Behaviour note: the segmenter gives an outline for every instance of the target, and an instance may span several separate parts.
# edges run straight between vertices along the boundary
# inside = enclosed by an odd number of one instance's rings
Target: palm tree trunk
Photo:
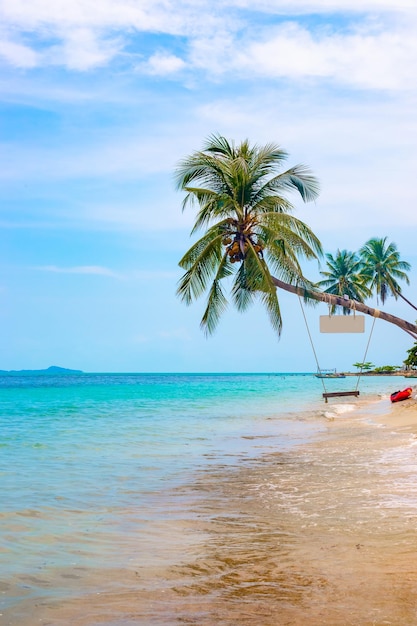
[[[272,276],[272,280],[275,286],[291,293],[307,298],[313,299],[334,306],[339,306],[372,316],[373,317],[382,319],[397,326],[409,334],[415,339],[417,339],[417,326],[397,317],[380,310],[369,307],[363,303],[326,293],[294,286],[286,283]]]
[[[412,303],[404,296],[400,292],[396,291],[397,295],[400,297],[406,302],[413,308],[416,310],[417,310],[417,307]]]

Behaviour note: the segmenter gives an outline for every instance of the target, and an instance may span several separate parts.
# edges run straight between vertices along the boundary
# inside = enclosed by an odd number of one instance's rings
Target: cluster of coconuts
[[[234,239],[228,236],[223,239],[223,243],[227,248],[227,254],[229,255],[231,263],[242,261],[245,257],[250,243],[252,244],[253,248],[257,254],[262,254],[263,246],[258,243],[255,244],[249,237],[239,237],[239,235],[235,235]]]

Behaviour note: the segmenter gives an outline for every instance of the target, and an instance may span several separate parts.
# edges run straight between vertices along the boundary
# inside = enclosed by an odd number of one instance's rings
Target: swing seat
[[[364,316],[355,316],[355,303],[353,300],[354,319],[350,321],[346,318],[344,319],[337,315],[338,320],[336,326],[331,315],[325,317],[321,315],[320,323],[324,325],[320,327],[320,332],[364,332]],[[324,392],[322,396],[327,404],[328,398],[339,397],[357,397],[361,394],[358,389],[360,379],[362,372],[362,367],[357,379],[356,391],[327,392],[324,384],[324,380],[322,380]],[[336,378],[340,376],[326,376],[321,374],[316,352],[302,303],[301,297],[299,295],[299,301],[307,331],[315,358],[318,371],[318,377],[322,379],[327,378]],[[374,317],[363,360],[363,363],[365,363],[368,350],[374,327],[376,319],[380,315],[376,308],[373,313],[369,313]],[[343,299],[348,299],[345,295]],[[325,293],[324,300],[325,302]]]
[[[361,393],[357,390],[353,391],[349,391],[331,392],[326,392],[322,394],[325,399],[326,404],[328,402],[328,398],[334,397],[349,396],[353,396],[358,397]]]

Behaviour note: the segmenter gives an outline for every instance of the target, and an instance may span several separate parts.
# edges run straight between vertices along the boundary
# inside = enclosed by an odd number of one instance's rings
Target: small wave
[[[323,414],[326,419],[334,419],[345,414],[355,410],[355,405],[351,404],[337,404],[333,406],[331,411],[325,411]]]
[[[354,411],[356,407],[352,404],[341,404],[333,406],[333,410],[338,414],[341,414],[349,412]]]

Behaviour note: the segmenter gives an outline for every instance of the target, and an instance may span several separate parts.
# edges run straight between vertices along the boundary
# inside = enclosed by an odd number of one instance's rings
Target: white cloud
[[[29,29],[47,25],[54,25],[74,27],[84,26],[101,27],[118,27],[135,26],[139,28],[148,29],[154,27],[159,23],[158,18],[161,12],[160,3],[154,2],[123,0],[101,0],[99,4],[94,0],[73,0],[69,2],[65,0],[56,0],[52,3],[48,0],[3,0],[0,6],[4,18],[12,23]]]
[[[71,70],[75,70],[82,71],[105,65],[115,57],[121,50],[123,46],[121,39],[105,39],[93,33],[90,29],[84,28],[77,28],[64,33],[61,44],[55,45],[48,49],[44,56],[47,63],[53,65],[64,66]]]
[[[1,0],[0,7],[1,21],[26,30],[50,27],[86,27],[108,29],[125,29],[132,28],[143,31],[189,35],[197,31],[204,32],[218,28],[234,10],[241,10],[231,16],[230,23],[236,20],[236,14],[242,18],[245,9],[249,9],[252,20],[257,12],[284,16],[333,13],[342,12],[346,14],[373,12],[394,14],[399,12],[414,13],[416,9],[415,0],[226,0],[220,4],[215,5],[207,0],[102,0],[98,4],[97,0],[56,0],[52,3],[48,0]]]
[[[146,65],[149,73],[164,76],[175,73],[183,69],[186,65],[184,61],[178,57],[174,55],[161,52],[157,52],[149,58],[149,59]]]
[[[87,134],[83,137],[78,135],[68,139],[68,145],[63,152],[61,143],[46,147],[37,145],[5,143],[0,144],[0,179],[10,181],[24,178],[26,181],[46,179],[52,181],[57,180],[94,177],[103,175],[121,177],[127,179],[143,177],[150,174],[171,172],[173,165],[173,155],[164,148],[168,139],[156,135],[143,137],[143,130],[131,128],[128,137],[125,129],[121,130],[113,137],[101,139]],[[171,129],[169,133],[174,133],[176,129]]]
[[[213,8],[212,4],[207,2],[172,0],[102,0],[98,2],[94,0],[56,0],[52,3],[48,0],[0,0],[0,11],[4,23],[10,23],[16,27],[29,30],[36,29],[55,30],[77,28],[81,27],[113,31],[134,29],[139,32],[149,32],[188,35],[218,26],[224,21],[223,10],[227,6]]]
[[[228,0],[227,5],[242,8],[253,9],[266,12],[296,15],[308,14],[312,13],[317,14],[323,13],[348,12],[356,12],[360,13],[372,11],[385,12],[395,12],[408,9],[414,11],[416,7],[414,0],[309,0]]]
[[[44,64],[59,64],[72,70],[85,70],[109,62],[125,47],[130,43],[133,36],[138,33],[149,33],[188,37],[220,27],[224,19],[216,15],[211,6],[206,6],[203,16],[195,2],[181,4],[167,0],[102,0],[98,3],[94,0],[55,0],[51,4],[50,0],[0,0],[0,20],[9,33],[9,49],[13,42],[17,48],[19,38],[23,33],[28,43],[26,45],[28,56],[30,51],[29,41],[33,38],[32,47],[33,51],[41,43],[41,48],[45,53],[38,61]],[[10,51],[7,57],[8,63],[19,67],[23,50],[18,56],[17,49],[14,54]],[[167,59],[159,66],[165,74],[167,70],[167,60],[171,55],[167,55]]]
[[[1,59],[16,68],[25,68],[29,69],[37,66],[39,62],[39,54],[29,47],[17,41],[12,41],[3,35],[0,40],[0,59]]]
[[[121,275],[108,268],[100,266],[85,266],[65,267],[61,267],[53,265],[49,265],[45,266],[40,266],[33,269],[41,271],[56,273],[67,274],[77,274],[105,276],[120,279]]]
[[[41,65],[58,65],[77,71],[89,70],[109,64],[118,57],[147,73],[164,76],[175,74],[184,69],[207,72],[214,76],[238,73],[242,79],[263,76],[271,78],[323,78],[361,87],[384,89],[407,89],[417,61],[417,47],[414,36],[417,17],[416,0],[363,0],[339,0],[322,0],[290,2],[283,0],[251,2],[230,0],[217,7],[206,1],[175,2],[168,0],[102,0],[99,4],[94,0],[54,0],[0,0],[0,12],[7,35],[0,47],[0,54],[11,66],[30,68]],[[173,49],[156,50],[141,48],[139,40],[133,41],[134,36],[139,33],[178,36],[188,41],[189,57],[186,48],[181,56]],[[303,21],[303,27],[297,21],[299,16],[323,13],[320,23]],[[338,24],[333,18],[342,12],[345,19]],[[327,12],[330,26],[324,27]],[[137,57],[142,59],[138,66]]]
[[[255,34],[242,34],[238,40],[220,38],[195,40],[192,45],[191,64],[204,69],[215,75],[237,75],[242,79],[261,77],[276,79],[286,78],[290,80],[321,79],[330,80],[360,88],[383,89],[416,89],[415,81],[410,80],[417,62],[417,46],[414,23],[395,27],[391,25],[380,25],[377,29],[372,21],[367,25],[362,22],[348,33],[334,32],[324,28],[315,30],[309,29],[291,21],[272,28],[255,29]]]

